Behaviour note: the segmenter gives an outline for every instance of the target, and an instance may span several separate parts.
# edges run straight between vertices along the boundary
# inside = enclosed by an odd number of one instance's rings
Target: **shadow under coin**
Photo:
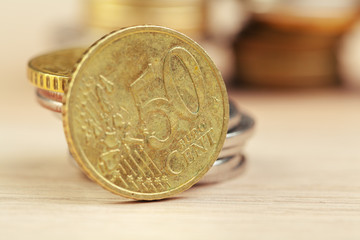
[[[182,196],[173,196],[175,197],[171,197],[163,199],[153,200],[149,201],[143,200],[132,200],[126,199],[125,201],[115,202],[117,201],[108,203],[109,204],[126,204],[130,205],[143,204],[160,203],[159,202],[165,203],[163,202],[169,202],[177,200],[186,199],[186,197]],[[120,195],[119,198],[122,198]]]

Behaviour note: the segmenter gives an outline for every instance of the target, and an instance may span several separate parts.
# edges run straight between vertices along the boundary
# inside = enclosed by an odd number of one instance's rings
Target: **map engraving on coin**
[[[63,117],[65,131],[71,152],[79,164],[88,175],[102,186],[115,193],[129,198],[149,200],[165,198],[187,189],[197,182],[209,169],[217,158],[226,136],[229,110],[227,94],[222,78],[214,64],[202,48],[190,39],[180,33],[166,28],[153,26],[138,26],[117,31],[106,36],[93,45],[84,55],[74,71],[64,100]]]

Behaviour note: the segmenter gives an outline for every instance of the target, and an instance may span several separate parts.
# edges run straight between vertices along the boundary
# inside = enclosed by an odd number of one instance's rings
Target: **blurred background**
[[[14,128],[19,128],[18,120],[25,127],[25,131],[17,131],[22,134],[28,129],[20,116],[35,104],[33,88],[26,80],[26,66],[29,59],[37,55],[60,48],[79,46],[86,47],[108,32],[124,27],[140,24],[152,24],[170,27],[186,34],[201,44],[213,59],[220,70],[231,94],[237,88],[243,96],[254,91],[265,91],[276,95],[280,92],[291,94],[298,91],[307,91],[317,89],[344,89],[351,92],[360,92],[360,27],[359,14],[360,4],[358,0],[76,0],[48,1],[44,0],[22,1],[3,0],[0,17],[0,26],[2,30],[2,36],[0,44],[0,70],[3,77],[0,98],[0,102],[3,114],[2,121],[14,124]],[[27,118],[37,119],[37,108]],[[2,144],[8,142],[7,137],[1,137]],[[18,132],[11,130],[10,136]],[[14,137],[14,144],[19,138]],[[4,126],[4,131],[10,130]]]
[[[152,24],[166,26],[187,34],[198,42],[206,49],[221,71],[228,86],[240,86],[244,88],[279,89],[338,87],[356,89],[360,89],[360,68],[356,65],[360,54],[360,45],[359,0],[353,0],[111,0],[45,1],[37,0],[29,2],[4,0],[1,12],[2,38],[1,46],[2,60],[1,72],[7,76],[14,76],[15,81],[6,81],[4,85],[18,89],[18,84],[25,85],[21,82],[25,75],[26,62],[30,57],[47,51],[70,46],[88,46],[106,33],[123,27],[141,24]]]
[[[2,11],[2,18],[5,29],[4,34],[10,44],[2,44],[7,57],[14,55],[14,49],[8,46],[13,46],[23,51],[17,51],[25,62],[24,56],[32,56],[50,50],[72,46],[88,46],[102,36],[113,30],[139,24],[152,24],[170,27],[186,34],[201,44],[215,61],[228,85],[256,88],[315,88],[332,86],[354,88],[360,88],[360,71],[356,64],[360,51],[358,41],[360,41],[359,0],[88,0],[49,2],[37,0],[30,3],[5,0],[9,2]],[[21,9],[13,10],[21,3]],[[30,26],[29,21],[34,21]],[[17,47],[14,41],[18,41]],[[17,68],[17,72],[23,71]],[[16,57],[18,63],[20,58]]]
[[[360,54],[360,42],[359,0],[111,0],[45,1],[37,0],[30,3],[5,0],[1,12],[3,35],[1,48],[3,55],[7,60],[2,66],[2,71],[9,72],[16,68],[12,73],[23,74],[25,70],[16,66],[14,62],[26,64],[29,57],[50,50],[72,46],[88,46],[106,33],[124,27],[141,24],[152,24],[170,27],[186,34],[201,44],[209,53],[221,71],[228,85],[256,88],[313,88],[335,86],[339,87],[360,88],[360,71],[357,65],[357,58]]]
[[[93,230],[101,228],[109,231],[99,233],[98,238],[113,237],[112,233],[118,231],[129,236],[146,233],[146,231],[134,231],[138,222],[149,231],[172,231],[178,228],[178,239],[187,234],[203,238],[205,232],[216,238],[238,239],[242,236],[256,236],[262,233],[268,239],[279,239],[279,233],[297,232],[296,237],[307,233],[317,239],[325,234],[329,237],[359,239],[359,227],[360,116],[360,4],[358,0],[63,0],[59,1],[39,0],[1,0],[0,17],[0,72],[1,76],[0,99],[0,205],[0,231],[21,235],[35,232],[48,239],[65,234],[60,225],[68,227],[82,236],[95,237]],[[164,201],[149,205],[141,204],[104,206],[104,202],[120,203],[125,200],[104,191],[82,177],[67,161],[67,147],[60,121],[36,103],[34,88],[26,79],[27,61],[36,55],[71,46],[87,47],[100,37],[112,30],[138,24],[152,24],[170,27],[186,34],[201,44],[211,56],[223,75],[230,96],[256,118],[256,131],[247,148],[249,166],[246,173],[234,181],[221,185],[187,191],[174,201]],[[120,220],[124,213],[130,217]],[[163,227],[166,221],[168,228]]]

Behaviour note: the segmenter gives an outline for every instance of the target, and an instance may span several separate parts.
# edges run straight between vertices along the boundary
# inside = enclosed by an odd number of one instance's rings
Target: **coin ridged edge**
[[[65,88],[69,81],[70,77],[64,74],[60,74],[49,72],[36,66],[34,62],[48,54],[44,54],[46,55],[41,55],[33,58],[28,62],[27,69],[27,77],[30,83],[36,87],[42,89],[60,93],[64,93]],[[58,52],[66,50],[67,51],[77,51],[82,50],[80,51],[85,51],[85,49],[81,47],[76,47],[78,48],[62,49],[58,50],[51,53],[50,54],[54,54]]]
[[[28,65],[27,73],[28,79],[32,84],[38,88],[40,88],[46,90],[63,93],[66,85],[69,80],[69,77],[58,76],[53,74],[47,73],[42,72],[34,68],[31,64],[31,60]]]
[[[63,126],[69,149],[74,158],[80,167],[88,177],[97,183],[106,190],[118,195],[135,200],[144,200],[148,201],[164,199],[175,195],[175,194],[183,192],[190,188],[200,180],[213,165],[220,153],[226,138],[229,118],[229,102],[225,84],[218,68],[205,50],[196,42],[184,34],[172,29],[160,26],[152,25],[140,25],[131,27],[123,28],[113,31],[105,35],[90,46],[82,55],[76,63],[74,67],[70,78],[68,84],[65,85],[62,112]],[[93,174],[91,168],[94,168],[79,159],[81,159],[80,155],[76,149],[72,138],[69,126],[68,104],[68,99],[70,96],[68,93],[74,83],[74,76],[76,76],[79,71],[79,67],[98,46],[116,35],[126,31],[130,31],[138,29],[140,27],[144,29],[152,29],[159,32],[159,28],[170,35],[177,34],[181,36],[185,42],[186,42],[202,55],[209,65],[215,76],[223,98],[223,104],[224,110],[222,130],[221,134],[217,143],[217,148],[214,153],[212,161],[209,161],[208,166],[195,176],[177,188],[164,193],[135,193],[125,189],[119,191],[119,187],[113,187],[104,177],[99,175],[99,177],[95,179],[92,175]]]

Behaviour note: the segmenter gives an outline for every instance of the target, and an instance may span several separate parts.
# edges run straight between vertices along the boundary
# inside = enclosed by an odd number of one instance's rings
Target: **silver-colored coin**
[[[230,98],[229,103],[229,118],[228,131],[229,131],[238,125],[241,120],[241,113],[239,107],[235,104],[237,103],[233,102]]]
[[[255,122],[253,118],[245,113],[241,113],[242,117],[240,122],[237,126],[232,129],[229,129],[228,134],[227,132],[226,140],[223,147],[223,152],[224,150],[225,149],[230,149],[236,147],[240,147],[239,145],[243,144],[253,135],[255,127]]]
[[[243,154],[239,153],[232,156],[230,156],[226,158],[221,158],[216,161],[215,162],[213,166],[205,176],[200,180],[199,184],[206,184],[220,182],[228,180],[236,177],[243,173],[246,169],[246,158]]]

